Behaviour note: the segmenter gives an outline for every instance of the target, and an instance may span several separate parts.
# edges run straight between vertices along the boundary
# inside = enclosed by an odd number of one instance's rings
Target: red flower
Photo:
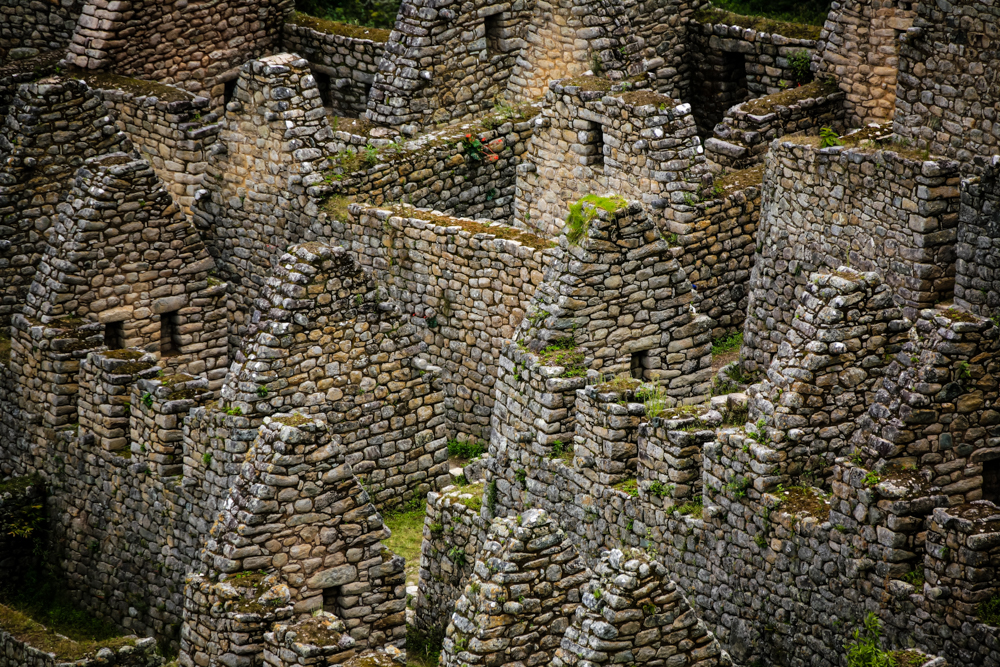
[[[471,134],[467,134],[466,137],[468,139],[470,139],[471,138]]]

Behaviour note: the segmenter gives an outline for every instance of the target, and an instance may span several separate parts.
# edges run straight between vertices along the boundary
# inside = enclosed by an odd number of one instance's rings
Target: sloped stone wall
[[[910,37],[908,31],[914,25],[917,3],[894,0],[845,0],[830,11],[818,44],[819,57],[813,63],[818,77],[832,76],[846,96],[845,103],[848,126],[859,127],[872,123],[882,123],[892,119],[896,107],[897,79],[901,71],[906,72],[900,61],[901,43]]]
[[[205,544],[209,573],[252,573],[259,570],[278,573],[278,578],[287,588],[295,612],[301,615],[326,608],[345,621],[347,632],[359,647],[401,646],[405,640],[405,591],[404,560],[388,551],[380,541],[390,536],[368,495],[355,476],[345,448],[339,444],[326,424],[295,413],[273,415],[263,423]],[[196,628],[199,621],[188,614],[186,622]],[[188,585],[188,595],[197,595],[195,587]]]
[[[679,666],[720,667],[732,665],[732,661],[721,649],[718,642],[695,612],[671,578],[668,570],[644,551],[614,549],[605,553],[594,568],[593,577],[582,589],[582,600],[551,664],[555,667],[574,665],[643,664],[669,664]]]
[[[772,145],[773,157],[767,164],[758,239],[742,353],[744,369],[765,371],[792,322],[796,300],[814,271],[846,265],[863,271],[877,271],[893,291],[893,298],[909,318],[921,308],[951,297],[954,286],[954,248],[958,225],[959,185],[958,163],[950,160],[925,161],[888,151],[869,151],[839,147],[822,149],[805,144],[778,142]]]
[[[221,151],[209,163],[207,177],[208,188],[201,194],[194,214],[195,222],[216,258],[220,276],[234,286],[227,303],[230,330],[229,347],[235,351],[248,330],[248,319],[274,261],[290,245],[298,242],[317,211],[308,190],[322,181],[323,152],[320,145],[332,137],[316,84],[305,60],[285,54],[247,62],[241,67],[232,102],[227,110],[218,145]]]
[[[541,510],[528,510],[517,519],[500,519],[491,524],[487,541],[477,558],[473,573],[461,598],[456,602],[455,611],[446,632],[441,658],[443,667],[459,667],[466,663],[505,664],[515,661],[549,662],[580,601],[580,587],[591,575],[575,549],[552,516]]]
[[[266,416],[293,408],[304,414],[323,415],[336,429],[339,442],[351,456],[356,474],[363,475],[376,503],[384,507],[425,495],[447,481],[447,425],[440,369],[428,364],[416,324],[385,291],[343,248],[310,243],[292,247],[281,258],[256,306],[252,326],[230,370],[230,376],[220,392],[222,407],[249,417],[254,426]]]
[[[133,646],[120,647],[117,651],[107,648],[101,648],[92,656],[75,661],[71,664],[81,667],[158,667],[164,664],[166,659],[156,654],[156,641],[152,638],[138,639]],[[0,667],[54,667],[67,663],[59,661],[52,654],[36,648],[18,639],[12,634],[0,629]]]
[[[158,0],[137,0],[126,5],[103,7],[95,3],[84,6],[73,34],[66,60],[84,69],[109,71],[126,76],[134,76],[171,85],[210,97],[213,109],[221,109],[225,86],[222,77],[252,58],[268,54],[281,40],[283,23],[292,9],[293,0],[224,0],[214,3],[162,2]]]

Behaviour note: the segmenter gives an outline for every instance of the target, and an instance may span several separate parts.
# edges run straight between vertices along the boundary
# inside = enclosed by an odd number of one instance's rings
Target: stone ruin
[[[822,29],[734,16],[697,0],[462,3],[404,0],[392,31],[343,26],[293,12],[291,0],[196,2],[0,1],[0,553],[0,592],[42,559],[77,606],[132,638],[72,656],[75,665],[180,666],[402,665],[410,635],[443,636],[440,665],[839,666],[864,627],[880,627],[879,646],[912,666],[998,666],[1000,511],[1000,156],[996,156],[996,9],[984,3],[834,2]],[[392,512],[426,507],[417,583],[408,587],[405,559],[388,548]],[[0,667],[65,663],[0,623]],[[487,453],[456,471],[448,443],[485,442]],[[725,339],[742,341],[732,361],[712,353]]]

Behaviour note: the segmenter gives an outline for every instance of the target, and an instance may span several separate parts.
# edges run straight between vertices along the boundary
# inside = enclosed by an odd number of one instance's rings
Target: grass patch
[[[486,450],[486,443],[472,440],[462,441],[455,439],[450,439],[447,444],[449,455],[455,457],[466,459],[471,459],[482,455]]]
[[[484,483],[480,483],[463,487],[452,495],[458,502],[477,513],[481,512],[483,501]],[[468,497],[458,497],[460,496],[470,496]]]
[[[557,245],[551,240],[540,237],[520,229],[503,225],[489,225],[465,219],[451,217],[407,206],[400,205],[391,209],[394,214],[402,217],[413,218],[435,223],[445,227],[458,227],[473,234],[489,234],[501,239],[516,241],[527,247],[539,250],[549,249]]]
[[[100,72],[72,67],[66,73],[67,77],[84,80],[91,88],[118,90],[138,96],[154,96],[164,102],[186,101],[193,100],[196,96],[182,89],[155,82],[127,77],[107,72]]]
[[[610,213],[616,212],[628,204],[624,197],[616,196],[604,197],[588,194],[570,206],[568,216],[565,222],[567,240],[572,245],[576,245],[586,236],[591,222],[597,215],[597,210],[600,209]],[[584,204],[591,205],[585,209]]]
[[[0,364],[6,364],[10,361],[11,353],[11,337],[6,333],[0,333]]]
[[[1000,595],[995,595],[988,600],[983,602],[978,605],[976,614],[980,621],[986,624],[994,626],[1000,626]]]
[[[340,222],[348,222],[349,218],[348,206],[350,201],[346,196],[338,195],[330,197],[323,202],[321,209],[328,213],[331,217]]]
[[[422,630],[408,624],[406,641],[407,661],[407,667],[437,667],[444,638],[444,630],[440,628]]]
[[[613,488],[623,492],[632,497],[637,497],[639,494],[638,482],[634,477],[623,481],[613,486]]]
[[[680,505],[675,508],[676,514],[687,515],[696,518],[702,518],[704,509],[703,498],[701,495],[693,497],[691,500]]]
[[[696,19],[702,22],[721,23],[740,26],[787,37],[803,39],[818,39],[830,8],[830,3],[816,0],[804,3],[785,0],[774,2],[762,0],[713,0],[713,9],[704,10],[696,14]],[[717,17],[724,14],[724,19]]]
[[[918,566],[918,567],[903,576],[901,579],[905,582],[919,588],[922,588],[925,582],[924,569]]]
[[[894,667],[920,667],[931,659],[926,655],[916,650],[907,650],[905,651],[895,651],[890,653],[894,662]]]
[[[712,344],[712,356],[724,354],[734,351],[738,351],[743,343],[743,332],[736,332],[729,335],[715,339]]]
[[[563,377],[578,377],[586,374],[584,363],[586,355],[584,351],[576,349],[575,340],[570,335],[556,340],[541,350],[538,355],[540,363],[545,366],[556,366],[565,368]]]
[[[426,505],[413,509],[409,509],[394,513],[387,513],[384,517],[385,525],[391,530],[392,535],[382,543],[394,553],[406,559],[405,573],[407,585],[415,585],[418,579],[420,556],[423,537],[423,529],[426,512]]]
[[[560,440],[553,442],[550,453],[550,459],[559,459],[565,461],[572,461],[574,454],[574,447],[572,443],[564,443]]]
[[[830,506],[826,496],[813,488],[797,486],[786,489],[780,484],[775,494],[780,499],[779,510],[795,515],[803,514],[819,518],[829,515]]]

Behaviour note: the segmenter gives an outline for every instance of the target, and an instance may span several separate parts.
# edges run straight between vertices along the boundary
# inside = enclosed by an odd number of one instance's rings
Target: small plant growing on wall
[[[788,59],[789,67],[792,71],[794,75],[796,83],[800,85],[809,83],[814,79],[811,69],[811,53],[806,49],[802,49],[792,54]]]
[[[488,162],[495,162],[499,159],[499,155],[495,154],[488,144],[486,137],[475,138],[473,134],[467,134],[462,140],[459,145],[466,158],[473,163]]]
[[[823,148],[833,147],[842,145],[839,135],[831,128],[827,127],[823,127],[820,131],[820,147]]]
[[[854,630],[851,642],[845,645],[848,667],[892,667],[896,664],[892,655],[882,649],[881,644],[881,623],[878,618],[873,612],[869,612],[864,619],[863,628],[858,628]]]

